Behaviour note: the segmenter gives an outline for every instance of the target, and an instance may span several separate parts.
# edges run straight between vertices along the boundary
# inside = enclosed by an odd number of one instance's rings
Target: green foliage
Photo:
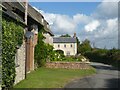
[[[79,48],[79,50],[81,53],[82,54],[83,54],[92,50],[90,43],[90,41],[86,39],[86,40],[83,41]]]
[[[44,32],[44,31],[43,27],[40,31],[39,29],[38,36],[38,41],[36,46],[35,47],[35,65],[36,63],[37,67],[41,67],[44,66],[47,60],[52,60],[50,59],[54,57],[53,54],[54,56],[53,52],[54,54],[53,50],[53,46],[49,45],[50,44],[45,44],[43,40],[45,39],[45,38],[42,33]]]
[[[38,67],[40,67],[44,65],[45,63],[45,58],[47,57],[46,52],[45,48],[46,50],[45,46],[44,41],[43,42],[44,36],[43,37],[42,33],[44,30],[45,29],[41,29],[38,33],[38,41],[36,46],[35,47],[35,65],[36,63]]]
[[[59,54],[60,54],[61,57],[66,57],[64,55],[64,51],[60,50],[56,50],[55,52]]]
[[[79,54],[81,52],[80,47],[80,42],[78,38],[79,37],[76,37],[77,43],[77,54]]]
[[[66,35],[62,35],[59,37],[72,37],[68,34],[64,34]]]
[[[113,65],[119,68],[120,66],[120,50],[114,49],[114,48],[110,50],[104,49],[93,49],[92,51],[88,52],[87,51],[84,55],[90,59],[90,61],[98,62],[108,64]]]
[[[2,87],[4,88],[8,88],[13,87],[13,86],[15,79],[15,60],[16,46],[21,45],[23,41],[24,30],[23,27],[18,24],[18,23],[11,20],[7,21],[9,20],[5,20],[3,17],[2,22],[2,76],[3,74],[2,79]]]

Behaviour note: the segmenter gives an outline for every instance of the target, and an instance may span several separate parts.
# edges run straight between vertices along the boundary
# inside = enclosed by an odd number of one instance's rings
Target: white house
[[[62,50],[63,51],[65,56],[73,55],[74,57],[77,53],[77,43],[76,38],[76,34],[75,32],[73,37],[52,37],[55,35],[50,31],[52,30],[47,30],[49,31],[45,31],[47,32],[43,34],[45,38],[44,42],[48,44],[53,45],[55,51],[56,50]]]
[[[76,38],[72,37],[55,37],[53,38],[54,50],[62,50],[63,51],[65,56],[73,55],[73,56],[77,54],[77,43]]]

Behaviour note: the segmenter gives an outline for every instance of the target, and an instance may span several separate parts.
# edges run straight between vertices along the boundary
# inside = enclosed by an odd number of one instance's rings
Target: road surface
[[[92,61],[91,65],[95,68],[96,68],[97,73],[94,75],[85,77],[85,78],[74,80],[66,85],[65,84],[65,88],[119,88],[119,90],[120,90],[120,73],[119,73],[120,71],[116,70],[116,69],[109,65],[107,65],[100,63],[93,63]]]

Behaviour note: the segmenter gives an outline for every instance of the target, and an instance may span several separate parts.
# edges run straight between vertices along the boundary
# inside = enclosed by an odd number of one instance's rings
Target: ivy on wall
[[[21,24],[16,21],[11,20],[9,19],[7,20],[3,18],[2,21],[2,88],[9,88],[13,87],[13,86],[15,79],[15,59],[16,49],[17,51],[16,47],[18,46],[22,46],[21,45],[23,42],[24,29],[23,26],[19,25]]]
[[[36,63],[37,67],[41,67],[45,65],[46,61],[46,60],[50,60],[50,59],[52,55],[53,50],[53,46],[50,45],[45,43],[44,42],[45,36],[44,38],[43,34],[45,31],[42,27],[40,31],[39,29],[38,36],[38,41],[36,46],[35,47],[35,65]]]

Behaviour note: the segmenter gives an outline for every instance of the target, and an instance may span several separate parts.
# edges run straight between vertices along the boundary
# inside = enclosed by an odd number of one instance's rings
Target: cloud
[[[73,35],[74,31],[75,33],[79,24],[84,24],[88,23],[88,19],[89,21],[92,19],[87,16],[83,14],[77,14],[72,17],[71,17],[67,15],[58,14],[50,13],[45,12],[41,10],[38,10],[35,6],[34,8],[43,15],[45,19],[49,22],[51,29],[55,35],[67,34],[65,33],[72,35]]]
[[[76,24],[84,24],[89,23],[92,19],[92,17],[90,17],[84,14],[77,14],[73,16],[73,19]]]
[[[81,33],[79,36],[79,37],[81,40],[85,40],[86,38],[90,40],[92,45],[93,45],[94,42],[95,46],[102,48],[106,47],[107,48],[111,48],[116,47],[117,49],[118,45],[118,19],[116,18],[112,19],[111,19],[100,21],[98,22],[102,24],[97,28],[97,29],[90,32],[85,32],[87,31],[83,29],[80,33]]]
[[[107,0],[104,0],[101,4],[97,5],[99,6],[97,7],[95,12],[93,13],[92,14],[93,17],[100,19],[105,19],[116,18],[118,15],[118,2],[107,2]]]
[[[87,32],[91,32],[97,29],[98,26],[100,26],[100,22],[96,20],[93,21],[85,26],[85,31]]]
[[[118,11],[118,3],[114,2],[101,2],[96,9],[95,12],[91,13],[89,16],[81,13],[78,13],[74,15],[71,17],[67,15],[51,13],[46,12],[38,9],[34,7],[36,9],[40,12],[49,23],[52,31],[55,35],[56,36],[63,34],[68,34],[73,35],[74,32],[76,32],[78,37],[79,38],[81,42],[86,39],[86,38],[90,40],[92,45],[95,43],[95,46],[98,47],[102,48],[106,47],[107,48],[111,48],[116,47],[117,49],[118,41],[118,35],[117,37],[118,31],[118,17],[117,19]],[[106,0],[105,0],[103,1],[108,1]]]

